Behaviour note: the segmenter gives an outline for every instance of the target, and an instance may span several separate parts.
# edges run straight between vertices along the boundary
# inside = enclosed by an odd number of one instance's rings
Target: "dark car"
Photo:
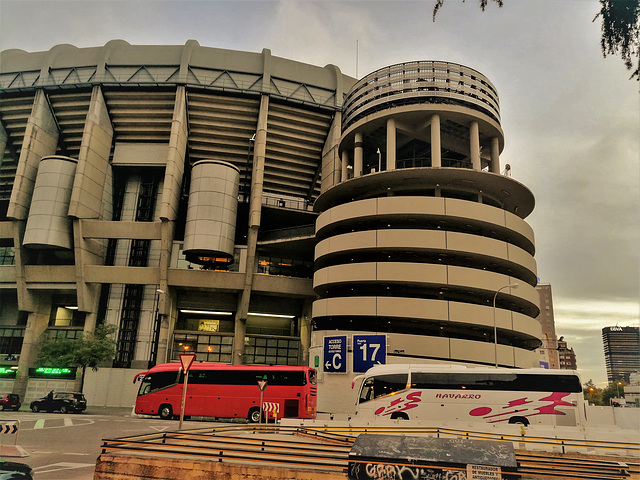
[[[45,411],[49,412],[58,411],[62,413],[80,413],[84,411],[87,405],[84,395],[79,393],[59,392],[50,392],[47,396],[31,402],[30,407],[33,412]]]
[[[31,467],[26,464],[15,462],[0,460],[0,480],[33,480],[33,471]]]
[[[5,410],[13,410],[18,411],[21,406],[21,402],[18,394],[0,394],[0,411]]]

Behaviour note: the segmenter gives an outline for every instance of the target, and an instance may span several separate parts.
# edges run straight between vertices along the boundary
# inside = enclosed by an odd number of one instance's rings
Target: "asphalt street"
[[[0,424],[10,423],[16,419],[20,422],[17,434],[0,434],[0,445],[16,445],[29,455],[24,457],[0,457],[3,460],[25,463],[33,468],[35,480],[92,480],[96,461],[99,454],[102,439],[178,430],[178,420],[167,421],[154,418],[142,418],[131,414],[131,409],[91,409],[81,414],[35,413],[28,411],[12,412],[4,411],[0,412]],[[183,429],[221,426],[218,422],[183,421]]]

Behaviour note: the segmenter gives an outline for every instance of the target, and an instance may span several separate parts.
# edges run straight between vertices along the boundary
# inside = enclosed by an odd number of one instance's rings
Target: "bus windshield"
[[[138,392],[138,396],[144,395],[178,384],[178,371],[167,371],[165,372],[156,372],[145,375]]]
[[[407,387],[408,374],[401,373],[403,374],[389,374],[372,377],[367,378],[364,382],[361,390],[359,402],[361,403],[402,390],[406,389]]]

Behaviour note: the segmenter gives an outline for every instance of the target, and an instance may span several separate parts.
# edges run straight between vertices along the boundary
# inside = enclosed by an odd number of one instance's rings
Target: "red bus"
[[[251,366],[201,362],[193,364],[189,370],[185,408],[185,416],[196,416],[230,418],[245,418],[251,422],[260,422],[260,401],[261,395],[258,380],[267,380],[267,385],[262,395],[263,405],[263,412],[270,413],[275,409],[279,418],[315,418],[317,401],[317,372],[314,368],[298,366]],[[170,419],[180,414],[182,399],[184,377],[180,363],[165,363],[153,367],[146,372],[136,375],[134,382],[141,381],[135,407],[135,414],[158,415],[164,419]]]

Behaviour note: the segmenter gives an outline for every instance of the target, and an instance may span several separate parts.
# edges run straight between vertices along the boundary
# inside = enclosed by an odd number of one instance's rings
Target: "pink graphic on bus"
[[[392,401],[389,405],[385,407],[381,407],[375,411],[375,415],[381,416],[380,415],[384,416],[389,415],[393,413],[404,411],[417,407],[419,402],[421,401],[421,392],[413,392],[406,395],[406,397],[400,397]]]
[[[550,395],[537,400],[540,402],[552,402],[532,409],[532,406],[519,409],[514,407],[522,406],[535,402],[525,397],[508,401],[507,405],[501,408],[509,410],[491,414],[494,411],[489,407],[478,407],[471,410],[468,415],[482,417],[491,423],[507,421],[511,415],[516,414],[523,417],[527,417],[539,415],[564,415],[566,413],[556,410],[556,406],[567,406],[574,407],[572,403],[562,400],[571,393],[555,392]]]

